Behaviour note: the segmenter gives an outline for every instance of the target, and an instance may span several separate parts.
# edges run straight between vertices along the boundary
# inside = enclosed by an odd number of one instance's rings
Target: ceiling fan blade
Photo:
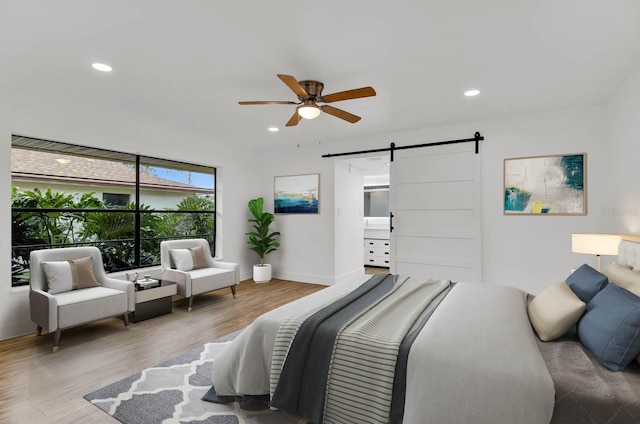
[[[301,117],[296,110],[290,119],[286,124],[286,126],[290,127],[291,126],[295,126],[299,123],[302,118]]]
[[[366,97],[375,96],[376,94],[375,90],[371,87],[363,87],[361,88],[344,91],[321,96],[317,101],[327,103]]]
[[[295,105],[300,104],[300,102],[286,101],[239,101],[241,102],[237,102],[241,105],[255,105],[272,104],[276,104]]]
[[[309,96],[305,89],[299,84],[295,77],[289,75],[281,74],[277,74],[278,78],[280,78],[299,98],[304,98]]]
[[[322,111],[329,114],[354,124],[362,118],[358,116],[337,108],[326,105],[321,106]]]

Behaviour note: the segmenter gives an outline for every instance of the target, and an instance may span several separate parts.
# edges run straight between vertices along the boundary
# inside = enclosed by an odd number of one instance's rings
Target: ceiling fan
[[[351,123],[355,123],[359,121],[361,117],[329,105],[319,105],[316,103],[331,103],[339,101],[375,96],[377,92],[371,87],[364,87],[330,94],[326,95],[322,95],[324,84],[318,81],[310,80],[297,81],[294,76],[282,74],[276,74],[298,97],[299,102],[289,101],[239,101],[240,105],[286,104],[289,105],[299,105],[296,110],[285,126],[294,126],[298,124],[302,118],[309,119],[313,119],[317,117],[323,112],[339,118]]]

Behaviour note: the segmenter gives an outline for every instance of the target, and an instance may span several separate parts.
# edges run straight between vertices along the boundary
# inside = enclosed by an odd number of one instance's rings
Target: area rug
[[[151,424],[155,423],[170,424],[195,423],[208,424],[302,424],[306,421],[278,411],[271,410],[263,403],[254,401],[219,404],[201,400],[210,388],[215,357],[240,332],[236,332],[153,367],[114,383],[84,396],[91,403],[124,424]]]

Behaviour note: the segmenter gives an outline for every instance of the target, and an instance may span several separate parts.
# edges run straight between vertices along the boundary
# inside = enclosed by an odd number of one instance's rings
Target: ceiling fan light
[[[308,119],[313,119],[317,118],[320,114],[321,111],[319,107],[312,103],[309,104],[305,103],[305,104],[298,107],[297,110],[298,114],[303,118]]]

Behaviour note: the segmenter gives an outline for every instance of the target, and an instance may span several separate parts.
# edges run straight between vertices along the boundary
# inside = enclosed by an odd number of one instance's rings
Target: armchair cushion
[[[235,287],[239,282],[239,269],[238,264],[214,260],[211,255],[209,242],[205,239],[181,239],[179,240],[165,240],[160,243],[161,262],[162,270],[161,279],[176,282],[178,294],[189,299],[189,310],[194,296],[202,293],[227,287],[230,287],[235,297]],[[184,264],[179,262],[184,258]]]
[[[190,271],[196,269],[209,267],[209,264],[205,256],[203,246],[197,246],[183,249],[170,249],[169,252],[172,260],[178,270],[183,271]]]
[[[93,272],[92,263],[92,258],[89,256],[82,258],[64,261],[50,261],[42,262],[42,266],[48,283],[48,292],[51,294],[56,294],[78,289],[100,286]]]
[[[76,290],[63,293],[56,296],[57,304],[58,324],[59,328],[67,328],[101,319],[107,317],[123,314],[128,308],[128,297],[127,292],[105,287],[95,287],[82,290]]]

